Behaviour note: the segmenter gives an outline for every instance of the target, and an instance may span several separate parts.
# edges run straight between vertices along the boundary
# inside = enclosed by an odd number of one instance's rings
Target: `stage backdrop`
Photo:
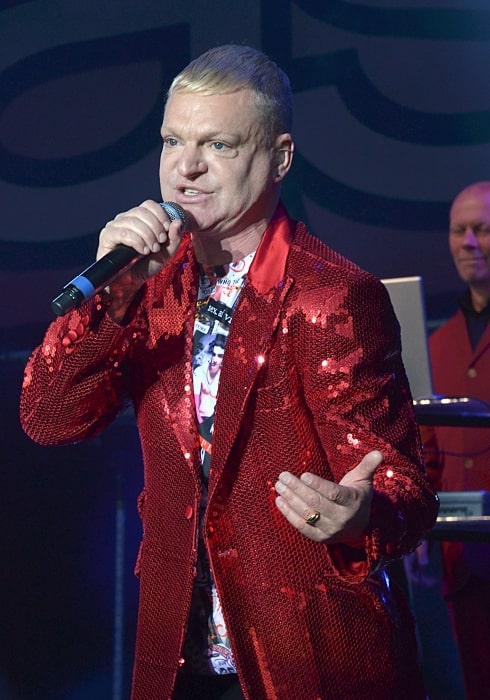
[[[2,208],[0,249],[3,345],[22,350],[38,337],[35,329],[51,319],[50,300],[70,278],[93,260],[98,230],[112,215],[149,197],[158,198],[159,125],[165,91],[173,74],[189,60],[207,48],[223,42],[245,42],[264,49],[290,73],[294,92],[297,154],[284,196],[293,214],[305,220],[316,235],[379,276],[423,274],[430,316],[446,312],[443,303],[458,285],[446,248],[447,203],[463,185],[490,176],[488,167],[490,123],[488,89],[490,6],[481,0],[432,0],[429,9],[423,0],[330,1],[302,0],[251,1],[245,5],[223,1],[78,0],[18,2],[3,0],[0,13],[0,58],[3,70],[0,89],[0,196]]]
[[[93,261],[99,229],[118,212],[149,198],[160,198],[157,173],[160,145],[159,130],[166,87],[177,70],[208,47],[227,42],[249,43],[268,52],[290,75],[294,92],[296,153],[294,165],[283,192],[291,214],[304,220],[316,236],[380,277],[423,275],[429,319],[434,326],[452,310],[459,284],[446,248],[448,203],[461,187],[479,179],[489,179],[490,127],[488,68],[490,61],[490,1],[479,0],[249,0],[244,4],[221,0],[2,0],[0,7],[0,223],[0,357],[8,391],[3,400],[5,482],[1,487],[6,532],[16,531],[16,538],[7,537],[8,592],[0,596],[12,638],[20,636],[14,613],[23,590],[24,634],[16,647],[5,633],[2,665],[14,691],[37,700],[58,697],[49,682],[56,669],[68,669],[77,642],[69,636],[71,627],[85,650],[76,654],[90,665],[103,618],[78,623],[58,621],[49,637],[56,603],[52,596],[38,596],[40,576],[47,590],[52,577],[64,576],[58,565],[55,531],[63,531],[66,518],[84,532],[91,518],[78,515],[94,508],[95,496],[107,486],[100,475],[100,462],[115,479],[110,448],[98,444],[60,451],[29,445],[17,427],[17,396],[23,362],[52,317],[50,303],[67,281]],[[50,512],[50,567],[34,545],[47,515],[28,504],[64,502],[67,487],[75,502]],[[72,641],[63,650],[63,663],[36,663],[24,631],[31,623],[37,652],[47,651],[64,637]],[[75,580],[84,581],[79,552],[66,547],[61,558]],[[74,488],[72,462],[82,460],[85,489]],[[112,638],[111,621],[106,619],[108,640]],[[76,588],[75,601],[88,602]],[[36,554],[34,567],[26,558],[26,554]],[[59,616],[66,604],[60,599]]]

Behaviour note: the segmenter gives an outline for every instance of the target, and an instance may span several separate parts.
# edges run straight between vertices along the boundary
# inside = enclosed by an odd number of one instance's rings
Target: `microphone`
[[[145,256],[137,252],[132,247],[120,244],[101,258],[88,267],[81,273],[64,286],[63,291],[51,303],[51,308],[55,315],[62,316],[91,298],[102,290]],[[160,204],[171,221],[179,219],[185,228],[186,222],[186,215],[181,206],[173,202],[164,201]]]

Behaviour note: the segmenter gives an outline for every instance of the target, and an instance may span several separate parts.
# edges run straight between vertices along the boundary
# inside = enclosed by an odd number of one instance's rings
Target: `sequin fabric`
[[[382,284],[308,234],[303,224],[291,222],[280,206],[258,249],[232,321],[223,363],[216,409],[205,531],[206,544],[246,700],[423,700],[424,694],[412,622],[406,603],[388,587],[383,565],[415,547],[437,516],[437,500],[425,474],[408,385],[400,358],[399,329]],[[170,700],[181,653],[196,563],[196,521],[200,500],[199,441],[192,395],[192,339],[198,272],[187,237],[171,264],[151,280],[124,327],[111,322],[100,300],[54,322],[27,365],[21,403],[22,424],[29,436],[44,444],[58,444],[84,438],[104,428],[130,397],[135,406],[144,457],[145,489],[139,501],[144,533],[139,559],[140,601],[132,700]],[[313,543],[286,522],[275,506],[274,482],[285,468],[298,475],[307,470],[338,482],[373,447],[382,451],[385,459],[375,475],[370,528],[363,550]]]

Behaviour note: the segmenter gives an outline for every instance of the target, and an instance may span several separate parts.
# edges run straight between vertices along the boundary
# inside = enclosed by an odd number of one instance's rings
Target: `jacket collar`
[[[280,202],[269,224],[262,237],[248,274],[249,281],[259,294],[264,294],[278,285],[285,275],[287,258],[292,238],[291,222],[283,205]]]

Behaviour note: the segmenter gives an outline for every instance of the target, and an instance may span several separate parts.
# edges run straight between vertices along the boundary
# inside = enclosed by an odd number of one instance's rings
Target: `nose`
[[[472,227],[468,226],[465,230],[464,234],[463,243],[463,247],[473,248],[478,247],[478,240]]]
[[[178,164],[178,170],[179,174],[189,179],[192,179],[198,175],[206,171],[207,167],[201,147],[193,144],[186,144],[183,148],[181,152]]]

